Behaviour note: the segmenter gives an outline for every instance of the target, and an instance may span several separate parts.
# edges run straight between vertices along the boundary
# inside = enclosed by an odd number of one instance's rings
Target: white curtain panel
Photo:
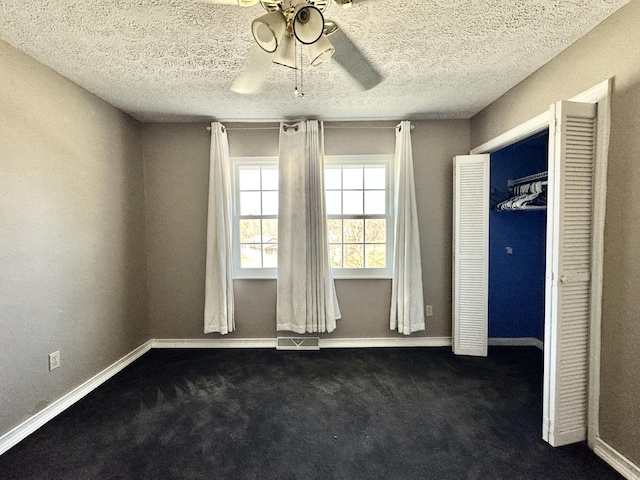
[[[206,277],[205,286],[204,332],[226,334],[235,330],[232,264],[232,214],[230,165],[228,140],[226,130],[220,122],[212,122],[211,127],[211,137],[207,237]]]
[[[277,330],[299,333],[332,332],[336,327],[336,320],[341,317],[330,267],[324,193],[324,160],[322,124],[317,121],[307,121],[293,124],[282,124],[280,128],[279,151],[278,269],[277,292]]]
[[[425,323],[422,276],[419,231],[415,192],[415,187],[411,138],[411,126],[409,121],[402,121],[396,130],[395,163],[394,167],[395,177],[395,244],[392,284],[392,293],[390,319],[390,328],[406,335],[416,331],[425,330]]]

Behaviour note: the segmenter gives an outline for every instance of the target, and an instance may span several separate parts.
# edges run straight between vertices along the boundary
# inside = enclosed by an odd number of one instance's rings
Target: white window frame
[[[394,158],[393,154],[381,155],[331,155],[325,156],[325,169],[333,166],[354,165],[384,165],[386,169],[386,214],[382,215],[327,215],[328,219],[340,218],[345,219],[363,219],[382,218],[386,219],[386,268],[332,268],[333,278],[350,279],[370,279],[375,278],[388,279],[392,278],[393,267],[394,235],[395,222],[393,205],[394,199],[394,176],[393,172]]]
[[[393,201],[394,203],[394,177],[393,173],[394,159],[392,154],[386,155],[333,155],[325,156],[325,168],[343,165],[366,165],[377,164],[386,166],[386,215],[328,215],[328,218],[352,218],[356,219],[381,218],[386,218],[386,255],[387,263],[386,268],[332,268],[333,278],[350,279],[392,279],[394,240],[394,229],[395,223]],[[233,275],[234,279],[277,279],[277,268],[241,268],[240,233],[239,231],[240,221],[244,217],[240,215],[240,209],[239,168],[245,166],[278,166],[278,157],[274,156],[259,157],[230,157],[233,194],[232,209],[232,249]],[[251,218],[277,218],[277,214],[276,215],[256,216]]]
[[[230,157],[231,164],[233,197],[232,212],[233,224],[232,237],[233,275],[234,279],[277,279],[277,268],[241,268],[241,262],[240,233],[239,231],[240,220],[247,217],[240,215],[240,201],[239,168],[246,166],[261,166],[278,167],[278,157],[272,156],[267,157]],[[252,216],[249,218],[277,218],[277,215],[261,215],[259,216]]]

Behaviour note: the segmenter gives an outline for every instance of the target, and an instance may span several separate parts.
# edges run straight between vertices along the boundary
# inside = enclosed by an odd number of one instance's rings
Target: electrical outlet
[[[54,353],[49,354],[49,369],[50,371],[55,369],[59,367],[60,365],[60,352],[58,351],[52,352]]]
[[[431,305],[425,305],[425,314],[428,318],[429,317],[433,316],[433,306]]]

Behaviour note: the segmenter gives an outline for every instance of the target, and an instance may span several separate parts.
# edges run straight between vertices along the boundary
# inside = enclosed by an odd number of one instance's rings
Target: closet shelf
[[[508,180],[508,186],[510,189],[518,185],[530,182],[546,179],[548,178],[548,171],[544,171],[538,173],[519,178],[513,179]]]

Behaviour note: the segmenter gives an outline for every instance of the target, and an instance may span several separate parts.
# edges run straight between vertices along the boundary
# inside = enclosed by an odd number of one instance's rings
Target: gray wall
[[[545,111],[553,101],[570,98],[609,77],[615,76],[612,103],[612,127],[609,160],[603,291],[600,434],[603,439],[636,464],[640,465],[640,299],[640,255],[636,239],[640,237],[640,207],[636,201],[636,187],[640,181],[640,58],[637,49],[640,44],[640,0],[633,0],[549,63],[471,119],[472,146],[476,146]]]
[[[204,275],[209,151],[210,137],[205,124],[146,124],[143,128],[147,214],[149,297],[151,336],[157,338],[219,338],[215,335],[204,336],[203,331]],[[422,251],[425,302],[434,305],[434,317],[428,318],[426,336],[451,336],[451,160],[454,155],[467,153],[469,149],[469,122],[465,120],[415,122],[413,145]],[[336,286],[343,318],[330,338],[358,338],[398,336],[389,330],[390,280],[336,280]],[[275,323],[275,280],[236,280],[234,284],[236,297],[236,331],[226,338],[272,338],[276,336]],[[394,152],[394,122],[372,123],[326,123],[325,142],[327,155],[358,153],[382,154]],[[268,125],[228,124],[231,156],[278,155],[278,129],[247,129],[253,126],[264,127]]]
[[[0,435],[60,397],[149,339],[146,308],[143,174],[138,123],[36,61],[0,41],[0,333]],[[61,351],[61,368],[48,372],[48,354],[56,350]]]
[[[204,125],[141,125],[27,56],[0,42],[0,352],[0,435],[151,338],[205,338],[202,323],[209,137]],[[413,136],[425,286],[425,302],[434,305],[434,317],[428,319],[427,336],[448,336],[451,332],[451,159],[546,110],[551,102],[570,97],[611,76],[615,76],[605,239],[601,418],[601,437],[636,463],[640,465],[640,321],[640,259],[634,239],[640,237],[640,206],[629,200],[640,178],[638,154],[640,147],[640,60],[635,48],[640,42],[640,0],[633,1],[551,62],[468,121],[418,121]],[[388,330],[389,281],[337,281],[343,317],[333,338],[396,336]],[[238,338],[275,337],[275,280],[236,281]],[[393,152],[393,130],[358,128],[326,129],[326,154]],[[232,155],[277,155],[276,130],[230,130]],[[63,366],[54,372],[47,371],[47,353],[60,349]],[[145,300],[147,280],[149,304]]]

